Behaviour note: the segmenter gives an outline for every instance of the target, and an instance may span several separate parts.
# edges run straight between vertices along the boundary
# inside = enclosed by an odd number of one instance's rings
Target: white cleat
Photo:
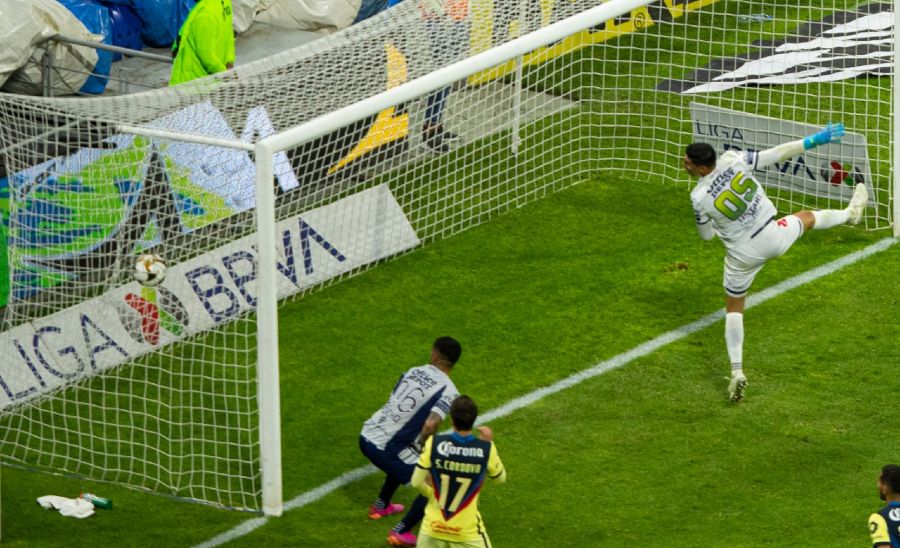
[[[857,225],[861,222],[867,205],[868,198],[868,194],[866,186],[860,183],[855,186],[854,192],[849,205],[846,209],[849,215],[848,224]]]
[[[748,381],[742,372],[732,376],[728,388],[730,402],[740,402],[743,398]]]

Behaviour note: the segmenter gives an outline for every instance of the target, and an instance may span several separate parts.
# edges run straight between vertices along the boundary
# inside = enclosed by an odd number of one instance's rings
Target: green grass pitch
[[[438,335],[453,334],[465,349],[453,379],[487,411],[721,309],[721,243],[700,241],[695,231],[684,177],[676,160],[661,174],[685,184],[667,184],[652,174],[665,160],[677,158],[687,131],[683,98],[665,95],[655,107],[632,101],[598,75],[618,74],[623,86],[652,88],[661,77],[678,76],[676,67],[704,64],[704,59],[687,59],[682,42],[697,39],[694,29],[675,35],[652,29],[620,39],[625,46],[665,56],[653,73],[631,75],[618,51],[600,46],[581,52],[583,77],[570,81],[536,69],[528,75],[532,83],[582,101],[578,109],[530,129],[534,142],[578,138],[598,143],[595,176],[449,239],[440,241],[283,307],[280,318],[284,492],[287,501],[367,462],[356,447],[360,424],[383,402],[400,373],[427,360],[429,343]],[[728,367],[720,322],[611,372],[585,382],[492,423],[510,482],[485,486],[481,510],[495,546],[858,546],[868,541],[865,517],[879,507],[874,480],[880,465],[900,458],[894,416],[900,355],[896,342],[900,258],[897,246],[746,311],[745,367],[750,383],[746,401],[736,406],[725,401]],[[5,466],[0,484],[2,541],[9,546],[187,546],[204,542],[256,516],[177,501],[107,484],[35,473]],[[373,474],[269,523],[231,545],[382,547],[391,521],[371,522],[364,516],[381,483]],[[783,257],[767,265],[755,282],[754,293],[876,242],[887,234],[842,227],[808,234]],[[44,494],[75,496],[84,490],[114,499],[114,507],[81,522],[42,510],[34,500]],[[867,120],[853,105],[886,89],[832,82],[827,109],[847,114],[846,123],[886,135],[886,118]],[[804,97],[764,89],[734,91],[737,104],[758,103],[766,115],[781,116]],[[450,170],[454,151],[433,187],[496,188],[480,178],[505,176],[501,169],[486,174],[472,164],[461,173]],[[465,207],[495,208],[499,193],[470,191]],[[584,116],[597,122],[585,136],[559,132]],[[771,10],[773,29],[798,11],[783,2]],[[599,129],[618,123],[604,105],[634,116],[608,136]],[[608,171],[630,161],[646,173],[637,177]],[[876,171],[887,166],[884,147],[874,153]],[[748,43],[760,37],[758,27],[740,28]],[[614,146],[624,151],[614,162],[603,159]],[[410,215],[417,228],[438,220]],[[408,504],[414,493],[403,488],[396,500]],[[712,20],[705,14],[691,21],[700,29]],[[508,160],[492,149],[492,165]],[[715,10],[733,9],[722,1]]]
[[[813,528],[819,545],[852,545],[866,541],[866,514],[878,506],[873,482],[879,466],[897,456],[897,442],[889,435],[899,353],[890,342],[897,295],[898,252],[892,249],[747,311],[746,367],[751,383],[746,402],[736,406],[725,402],[727,365],[720,323],[618,369],[494,422],[497,444],[511,475],[508,485],[486,486],[481,510],[497,546],[665,545],[694,546],[808,545]],[[288,500],[366,462],[355,446],[361,422],[382,403],[399,373],[426,360],[429,341],[446,332],[461,339],[465,352],[453,379],[486,410],[624,351],[720,308],[721,245],[697,239],[685,192],[666,192],[657,217],[634,217],[616,203],[660,193],[657,183],[627,184],[614,178],[589,181],[301,300],[282,314],[282,356],[282,382],[285,491]],[[3,541],[13,546],[193,544],[200,543],[252,517],[100,484],[5,468],[2,479]],[[268,524],[235,545],[382,546],[388,524],[368,522],[364,511],[377,491],[381,478],[370,476]],[[842,228],[808,234],[784,257],[767,266],[755,283],[758,290],[868,245],[882,235]],[[112,498],[116,508],[80,522],[41,510],[34,498],[46,494],[74,495],[87,489]],[[411,499],[412,491],[402,489],[397,500]]]

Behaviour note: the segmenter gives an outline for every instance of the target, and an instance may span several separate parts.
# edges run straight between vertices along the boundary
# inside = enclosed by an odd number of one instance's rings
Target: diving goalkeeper
[[[691,194],[697,228],[701,238],[708,241],[717,235],[727,250],[724,263],[724,286],[726,297],[725,339],[732,372],[728,390],[730,400],[736,402],[743,398],[747,380],[742,368],[743,316],[746,295],[756,275],[767,261],[783,254],[809,229],[825,229],[847,223],[856,225],[861,221],[868,199],[865,184],[857,184],[848,207],[842,210],[801,211],[776,220],[776,209],[753,176],[753,171],[789,159],[817,146],[840,141],[844,133],[843,123],[829,125],[813,135],[759,152],[729,150],[717,158],[714,148],[706,143],[693,143],[687,147],[683,163],[685,171],[699,179]]]

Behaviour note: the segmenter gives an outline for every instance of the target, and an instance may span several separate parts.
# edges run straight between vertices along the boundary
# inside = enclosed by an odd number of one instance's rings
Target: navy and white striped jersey
[[[364,423],[360,434],[379,449],[398,453],[413,444],[431,412],[435,412],[443,418],[447,415],[452,401],[459,396],[459,392],[449,376],[434,365],[427,364],[409,370],[400,377],[387,402]],[[412,464],[418,459],[418,452],[408,455]]]

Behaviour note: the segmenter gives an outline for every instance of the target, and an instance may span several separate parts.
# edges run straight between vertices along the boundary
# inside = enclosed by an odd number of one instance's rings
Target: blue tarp
[[[108,8],[112,26],[112,41],[113,45],[135,50],[143,50],[143,44],[141,37],[143,24],[135,12],[130,6],[123,4],[109,4]],[[113,62],[117,61],[122,58],[121,54],[116,53],[113,57]]]
[[[132,8],[142,22],[142,31],[141,36],[145,44],[155,47],[168,47],[173,43],[181,25],[196,2],[192,0],[101,0],[108,5],[116,4],[123,5]]]
[[[82,22],[90,33],[104,35],[103,43],[112,45],[112,25],[107,7],[89,0],[58,0],[61,4],[74,14],[77,19]],[[82,93],[95,94],[102,94],[107,84],[112,61],[112,52],[97,50],[98,56],[98,61],[92,72],[94,73],[84,84],[80,90]]]

